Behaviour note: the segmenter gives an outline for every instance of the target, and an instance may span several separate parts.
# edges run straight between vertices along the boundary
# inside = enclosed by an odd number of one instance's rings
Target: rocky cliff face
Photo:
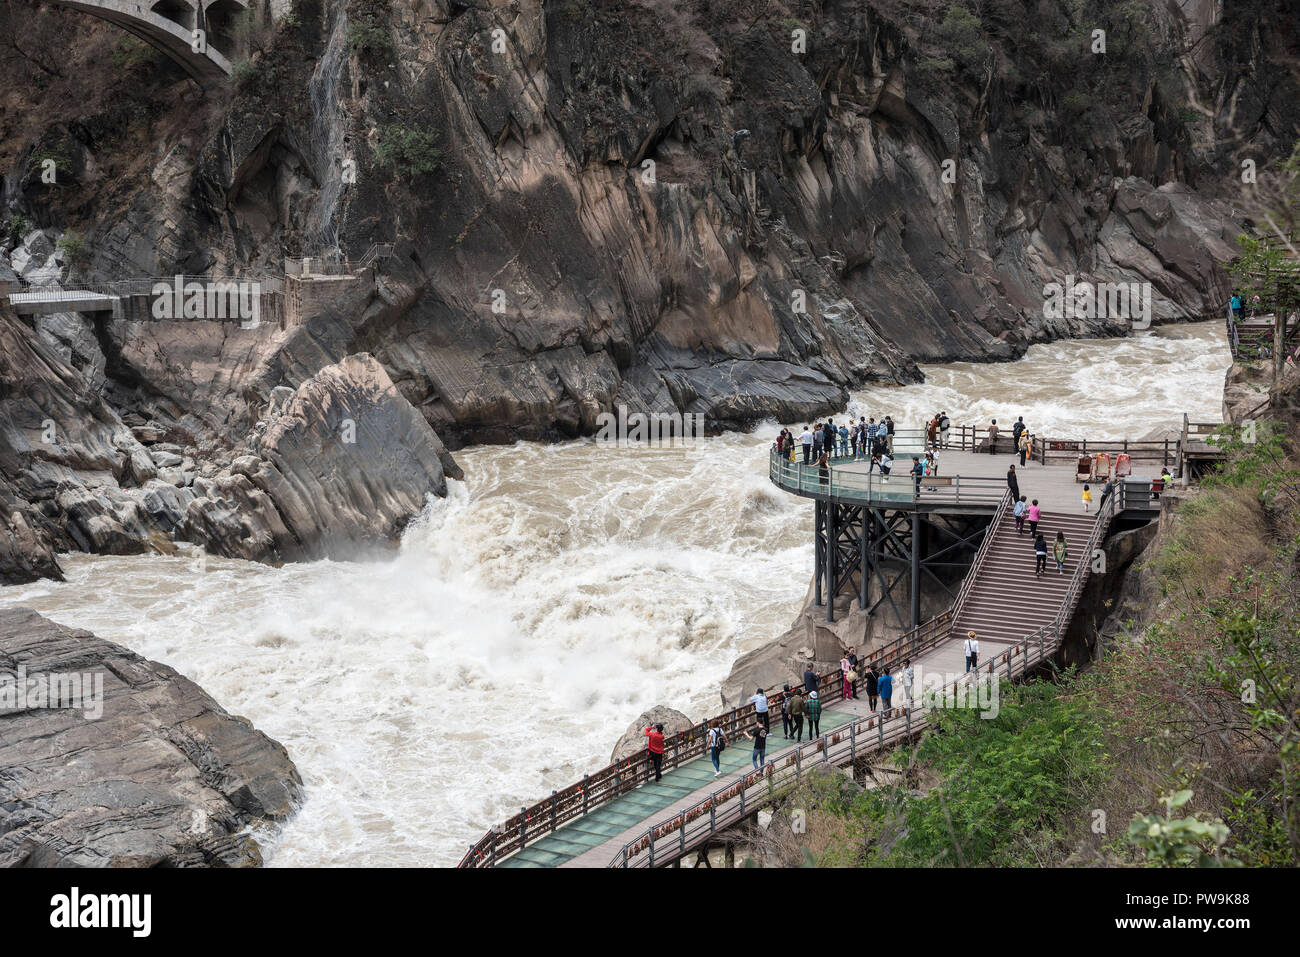
[[[272,824],[288,818],[301,798],[301,778],[282,747],[241,718],[231,716],[192,682],[168,668],[85,632],[64,628],[27,609],[0,610],[0,866],[253,866],[262,863],[259,845],[245,830],[251,823]],[[54,688],[56,679],[80,678],[78,694],[61,699],[40,689]]]
[[[1157,321],[1219,313],[1228,289],[1218,260],[1231,254],[1242,160],[1266,161],[1291,145],[1300,126],[1293,13],[1282,0],[1182,4],[991,0],[975,8],[926,0],[748,1],[734,0],[414,0],[301,0],[256,23],[232,84],[205,93],[115,29],[54,8],[0,23],[11,76],[0,113],[0,157],[10,162],[3,189],[10,269],[28,279],[61,272],[106,279],[185,273],[280,275],[283,256],[396,243],[372,284],[312,313],[303,326],[242,336],[196,321],[187,334],[115,318],[44,317],[31,323],[50,352],[85,378],[85,401],[103,400],[85,468],[143,484],[155,459],[112,422],[150,431],[213,480],[242,455],[276,388],[298,389],[327,367],[366,352],[423,420],[449,443],[567,436],[594,430],[597,414],[624,403],[633,411],[703,413],[712,429],[807,417],[843,403],[849,387],[867,380],[915,381],[917,361],[1012,358],[1033,342],[1064,336],[1125,334],[1126,319],[1047,316],[1043,286],[1076,279],[1151,284]],[[290,495],[270,464],[230,471],[214,502],[191,513],[195,481],[156,490],[169,521],[151,524],[114,498],[86,512],[79,547],[128,548],[115,528],[172,530],[233,554],[306,555],[301,495],[277,528],[261,496]],[[42,54],[41,37],[78,35],[57,62]],[[210,529],[227,515],[257,515],[259,529]],[[414,455],[435,490],[437,445]],[[39,174],[51,158],[59,176],[49,184]]]

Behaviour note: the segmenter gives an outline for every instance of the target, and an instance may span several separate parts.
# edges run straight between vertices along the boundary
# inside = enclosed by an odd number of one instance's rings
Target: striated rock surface
[[[0,610],[0,866],[257,866],[262,853],[248,826],[285,821],[301,799],[301,778],[284,748],[241,718],[229,714],[200,688],[172,669],[84,631],[63,627],[26,608]],[[75,708],[35,707],[30,688],[25,709],[5,700],[4,683],[21,668],[40,683],[52,674],[91,676],[102,683],[102,699],[84,691]]]

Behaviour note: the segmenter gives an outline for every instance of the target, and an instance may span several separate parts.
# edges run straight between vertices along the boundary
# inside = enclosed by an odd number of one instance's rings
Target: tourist
[[[895,424],[892,416],[886,415],[884,419],[886,430],[886,445],[888,453],[892,456],[894,453]]]
[[[822,450],[819,455],[818,460],[819,483],[824,486],[828,485],[829,481],[830,469],[829,456],[826,450]]]
[[[803,463],[806,465],[810,463],[811,457],[811,453],[814,442],[814,437],[808,425],[805,425],[805,428],[799,439],[803,449]]]
[[[1018,484],[1018,480],[1014,464],[1008,470],[1006,479],[1007,485],[1011,493],[1013,501],[1018,501],[1020,497],[1020,490]]]
[[[726,746],[726,736],[716,718],[708,733],[708,743],[711,761],[715,769],[715,778],[720,776],[720,753]]]
[[[848,700],[851,696],[849,674],[851,667],[846,653],[841,659],[840,664],[842,684],[842,700]]]
[[[1242,300],[1239,293],[1234,292],[1231,297],[1231,309],[1233,314],[1236,319],[1240,319],[1244,311]]]
[[[1085,483],[1082,492],[1082,506],[1085,513],[1089,511],[1092,500],[1092,496],[1089,485]]]
[[[965,658],[966,672],[968,673],[978,665],[979,647],[977,633],[972,630],[968,630],[966,639],[964,640],[963,650]]]
[[[893,680],[890,674],[889,666],[887,664],[882,667],[880,676],[877,683],[878,692],[883,704],[883,709],[887,712],[891,710],[892,706]]]
[[[888,476],[892,467],[893,460],[888,451],[879,456],[880,469],[882,476]]]
[[[910,659],[905,659],[903,664],[902,679],[904,693],[904,697],[903,701],[904,707],[910,707],[912,703],[912,698],[914,682],[914,670],[910,663]]]
[[[841,424],[838,429],[839,447],[841,456],[845,456],[849,455],[849,431],[846,425]]]
[[[856,654],[853,646],[849,646],[847,657],[850,667],[849,674],[851,698],[856,699],[860,698],[857,692],[857,683],[859,676],[858,668],[859,666],[859,660]]]
[[[921,481],[923,474],[923,469],[919,457],[913,456],[913,464],[910,473],[913,477],[914,483],[914,496],[919,498],[921,487]]]
[[[824,428],[825,433],[823,446],[827,454],[833,456],[835,452],[835,444],[837,437],[837,433],[833,421],[828,420]]]
[[[792,695],[790,684],[786,684],[783,688],[783,692],[781,704],[781,712],[783,724],[783,736],[785,740],[789,740],[791,736],[792,723],[790,716],[790,706]]]
[[[802,741],[802,736],[806,707],[804,697],[797,689],[792,695],[791,706],[791,713],[792,729],[797,742]]]
[[[1041,575],[1046,569],[1047,547],[1045,537],[1040,533],[1035,537],[1034,546],[1036,559],[1035,572],[1035,577],[1041,577]]]
[[[993,419],[988,430],[988,442],[990,454],[996,454],[996,447],[999,430],[995,419]]]
[[[1114,484],[1111,478],[1108,477],[1103,487],[1101,498],[1098,504],[1099,513],[1104,506],[1108,498],[1114,490]]]
[[[820,732],[819,725],[822,708],[821,702],[818,699],[818,692],[812,691],[806,704],[806,711],[808,722],[810,741],[819,736]]]
[[[1023,421],[1023,416],[1019,416],[1012,428],[1013,452],[1020,448],[1020,442],[1022,434],[1026,431],[1026,427]],[[1024,464],[1022,460],[1021,464]]]
[[[765,756],[766,740],[769,732],[762,722],[756,722],[752,729],[744,733],[754,742],[752,757],[752,764],[755,769],[761,768],[765,763]]]
[[[1053,556],[1058,569],[1058,574],[1064,575],[1064,564],[1068,556],[1068,548],[1066,540],[1062,531],[1057,531],[1056,540],[1053,547]]]
[[[1027,428],[1021,435],[1019,443],[1020,465],[1025,466],[1027,458],[1032,461],[1032,438]]]
[[[950,420],[946,412],[940,412],[939,424],[940,442],[940,448],[945,449],[949,449],[949,435],[951,424]]]
[[[1037,527],[1041,517],[1041,509],[1036,498],[1031,503],[1027,510],[1027,519],[1031,536],[1037,534]]]
[[[925,427],[925,449],[933,448],[936,442],[938,426],[938,417],[937,414],[928,421]]]
[[[765,728],[770,728],[769,720],[770,721],[768,701],[761,687],[757,689],[757,693],[749,699],[750,703],[754,704],[756,717],[762,723]]]
[[[804,682],[804,690],[808,693],[814,692],[818,689],[819,683],[819,679],[811,664],[806,667],[803,678]]]
[[[648,739],[647,747],[655,776],[655,781],[659,782],[662,777],[662,769],[665,747],[664,725],[660,723],[644,729],[643,733]]]
[[[1015,519],[1017,534],[1023,534],[1027,504],[1027,498],[1021,495],[1016,502],[1013,511]]]
[[[878,675],[874,664],[869,664],[865,673],[865,678],[866,690],[870,709],[873,713],[877,710],[878,694]]]

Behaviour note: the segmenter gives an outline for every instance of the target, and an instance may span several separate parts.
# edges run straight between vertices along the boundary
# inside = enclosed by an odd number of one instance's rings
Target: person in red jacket
[[[648,748],[652,765],[654,769],[656,783],[662,779],[662,768],[665,746],[665,738],[662,724],[657,724],[644,730],[644,734],[648,739]]]

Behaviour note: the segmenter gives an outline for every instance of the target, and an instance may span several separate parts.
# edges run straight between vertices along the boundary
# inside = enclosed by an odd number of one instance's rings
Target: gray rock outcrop
[[[670,736],[678,732],[690,729],[695,723],[687,715],[663,705],[656,705],[639,716],[619,739],[612,752],[610,760],[614,762],[636,754],[646,747],[645,729],[658,723],[663,723],[665,736]]]
[[[284,748],[241,718],[231,715],[194,683],[172,669],[84,631],[62,627],[27,608],[0,610],[0,866],[254,866],[261,863],[260,845],[247,831],[249,824],[275,824],[289,818],[302,798],[301,778]],[[83,677],[81,696],[61,701],[77,707],[48,707],[36,703],[36,688],[50,684],[52,675]],[[17,699],[12,678],[21,668],[26,677],[25,701]]]

